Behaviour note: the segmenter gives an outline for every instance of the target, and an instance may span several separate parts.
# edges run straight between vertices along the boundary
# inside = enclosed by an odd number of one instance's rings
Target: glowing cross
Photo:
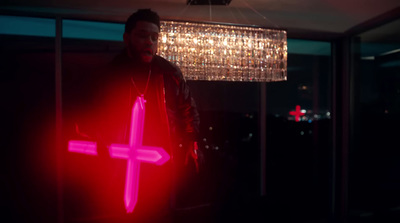
[[[138,97],[133,106],[132,110],[129,140],[129,144],[112,144],[108,147],[111,158],[121,158],[127,160],[127,166],[125,186],[124,200],[127,213],[132,213],[138,199],[139,174],[140,172],[140,162],[153,163],[157,165],[161,165],[168,161],[170,157],[164,149],[160,147],[143,146],[143,134],[145,110],[145,101],[143,97]],[[97,145],[95,142],[71,140],[69,141],[68,150],[71,152],[76,152],[91,155],[97,155]]]
[[[302,112],[299,105],[296,106],[296,111],[290,111],[289,114],[295,116],[295,121],[298,122],[300,121],[300,116],[306,115],[305,114],[305,112]]]

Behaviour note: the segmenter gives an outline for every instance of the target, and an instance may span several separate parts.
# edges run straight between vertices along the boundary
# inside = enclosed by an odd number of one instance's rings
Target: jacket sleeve
[[[184,134],[184,140],[194,141],[198,141],[199,135],[199,131],[200,119],[195,100],[193,98],[188,85],[182,74],[178,68],[179,85],[178,96],[178,112],[183,122]]]

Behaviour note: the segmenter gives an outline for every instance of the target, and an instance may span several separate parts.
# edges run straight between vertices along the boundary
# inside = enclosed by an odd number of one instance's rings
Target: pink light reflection
[[[296,110],[294,111],[290,111],[289,114],[295,116],[295,121],[298,122],[300,121],[300,116],[302,116],[306,114],[303,112],[301,112],[301,108],[298,104],[296,107]]]

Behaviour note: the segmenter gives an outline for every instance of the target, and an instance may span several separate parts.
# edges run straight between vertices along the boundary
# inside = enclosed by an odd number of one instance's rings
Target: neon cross
[[[305,112],[301,112],[300,106],[298,105],[297,104],[296,109],[295,111],[290,111],[289,114],[295,116],[295,121],[298,122],[300,121],[300,116],[306,115],[305,114]]]
[[[169,154],[161,147],[155,147],[145,146],[142,144],[143,140],[143,133],[145,110],[145,101],[143,97],[138,97],[133,105],[131,119],[130,127],[129,144],[112,144],[108,147],[111,158],[119,158],[127,160],[127,167],[125,184],[124,199],[125,207],[128,213],[132,213],[137,202],[138,198],[139,175],[140,171],[140,162],[152,163],[157,165],[161,165],[168,161],[170,158]],[[82,153],[89,155],[97,155],[97,146],[96,142],[73,140],[69,140],[68,151]]]

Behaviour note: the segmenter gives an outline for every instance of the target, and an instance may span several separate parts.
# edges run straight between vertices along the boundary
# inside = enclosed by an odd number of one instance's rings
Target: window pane
[[[210,197],[209,201],[215,205],[223,216],[234,218],[234,216],[243,215],[253,208],[260,195],[260,140],[259,127],[260,115],[259,111],[260,93],[260,83],[238,82],[189,81],[193,96],[198,104],[201,121],[201,135],[202,139],[200,146],[205,155],[205,171],[208,178],[205,178],[207,191],[205,195]],[[231,212],[237,209],[241,209],[235,213]]]
[[[115,23],[97,22],[88,21],[70,20],[63,20],[63,38],[89,39],[94,40],[123,41],[122,34],[124,31],[124,24]]]
[[[354,110],[354,147],[351,152],[350,160],[349,199],[351,216],[357,220],[383,222],[399,222],[400,191],[400,177],[399,173],[400,163],[400,156],[398,140],[398,127],[400,123],[400,75],[399,71],[400,65],[400,19],[392,22],[361,34],[356,37],[359,41],[359,54],[355,64],[356,70]]]
[[[0,34],[28,36],[54,37],[55,37],[55,19],[40,18],[28,17],[10,16],[0,15]]]
[[[288,78],[286,82],[267,83],[267,121],[266,125],[267,131],[266,141],[267,175],[266,180],[267,198],[271,204],[276,203],[271,209],[278,213],[288,213],[283,216],[296,216],[295,219],[285,219],[289,221],[310,221],[328,218],[331,198],[331,168],[332,139],[331,130],[332,126],[331,119],[331,81],[332,75],[330,49],[330,43],[288,39]]]

